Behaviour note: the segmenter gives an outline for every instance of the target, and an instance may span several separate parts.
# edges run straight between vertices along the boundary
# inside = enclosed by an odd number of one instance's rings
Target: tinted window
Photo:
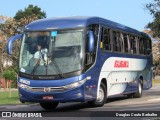
[[[134,39],[136,39],[136,46],[137,54],[140,54],[139,49],[139,42],[140,38],[138,36]]]
[[[123,35],[124,43],[124,49],[125,53],[128,53],[129,52],[128,43],[127,35],[125,34]]]
[[[132,53],[136,54],[136,40],[134,36],[130,36],[130,40]]]
[[[110,37],[110,33],[109,29],[103,28],[102,32],[103,30],[102,34],[101,47],[103,50],[109,50],[110,52],[111,48],[111,44]]]
[[[114,49],[113,50],[117,52],[121,52],[122,50],[122,42],[120,37],[120,33],[118,32],[113,31],[113,45]]]
[[[146,39],[146,53],[148,56],[151,52],[151,41],[148,39]]]
[[[140,54],[144,54],[144,39],[141,38],[139,41],[139,52]]]

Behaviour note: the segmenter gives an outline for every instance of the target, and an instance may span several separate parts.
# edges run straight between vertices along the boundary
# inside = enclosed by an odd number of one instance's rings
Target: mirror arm
[[[8,40],[7,45],[7,51],[10,56],[12,54],[12,50],[13,42],[18,39],[21,39],[22,38],[22,34],[18,34],[18,35],[13,36]]]

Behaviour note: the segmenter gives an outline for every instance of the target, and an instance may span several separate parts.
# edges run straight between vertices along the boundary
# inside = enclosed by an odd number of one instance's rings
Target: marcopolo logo
[[[129,61],[121,60],[116,60],[114,64],[114,68],[128,68],[129,66]]]

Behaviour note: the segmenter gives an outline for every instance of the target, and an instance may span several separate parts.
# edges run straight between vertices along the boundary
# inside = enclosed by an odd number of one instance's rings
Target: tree
[[[1,30],[4,35],[5,35],[6,39],[7,39],[16,33],[17,33],[18,25],[18,23],[14,20],[16,19],[10,18],[6,19],[2,24],[1,22]]]
[[[153,17],[153,22],[148,23],[147,28],[150,28],[153,32],[153,37],[157,37],[160,38],[160,0],[154,0],[153,3],[150,3],[146,4],[147,11],[148,9],[150,13]]]
[[[40,10],[42,9],[37,6],[30,5],[26,8],[25,8],[24,12],[23,10],[19,10],[14,17],[15,20],[20,20],[21,18],[25,18],[29,16],[35,16],[36,15],[38,19],[46,18],[46,13],[43,11]]]
[[[6,17],[8,16],[0,15],[0,42],[1,44],[3,40],[6,40],[6,36],[4,32],[2,31],[3,27],[3,24],[6,23],[4,22],[10,18]]]
[[[13,19],[15,18],[10,18],[6,19],[3,23],[0,24],[1,29],[0,30],[2,33],[3,34],[5,34],[5,39],[7,39],[14,35],[20,33],[18,32],[22,32],[21,31],[24,27],[26,25],[33,21],[38,19],[37,15],[33,15],[31,16],[27,16],[22,18],[18,20]]]
[[[40,10],[42,9],[37,6],[29,5],[28,7],[24,9],[24,12],[23,10],[19,10],[14,17],[15,18],[9,18],[5,16],[2,16],[1,14],[0,19],[0,29],[7,37],[7,39],[12,36],[22,31],[23,27],[33,21],[39,19],[46,18],[46,13],[43,11]]]
[[[9,94],[10,92],[9,96],[11,97],[11,83],[12,81],[16,81],[17,77],[17,75],[14,70],[11,69],[9,70],[10,69],[6,70],[3,72],[3,77],[5,78],[7,85],[7,89],[9,86]]]
[[[5,46],[6,46],[4,42],[7,38],[6,39],[6,34],[2,31],[3,27],[2,29],[3,25],[8,18],[7,16],[1,15],[0,16],[0,76],[2,72],[3,73],[4,68],[3,61],[6,56],[5,51]]]
[[[1,14],[0,19],[0,27],[1,25],[0,32],[0,75],[2,75],[4,70],[8,68],[10,66],[7,66],[7,63],[12,61],[12,63],[14,63],[13,65],[15,66],[15,63],[17,66],[17,59],[15,62],[15,59],[12,59],[14,58],[18,58],[16,54],[16,57],[15,54],[12,56],[14,57],[12,58],[10,57],[9,57],[6,51],[6,47],[7,39],[9,39],[9,37],[15,34],[16,30],[15,26],[16,26],[17,23],[16,22],[13,18],[10,18],[6,16],[2,16]],[[17,48],[18,46],[17,42],[16,45],[15,45]],[[15,47],[14,48],[13,50],[15,50]],[[14,52],[17,53],[19,52]],[[5,64],[6,62],[6,66]]]
[[[8,65],[5,69],[4,66],[4,61],[8,60],[12,61],[12,65],[17,68],[18,62],[19,53],[20,45],[20,41],[16,41],[13,45],[13,51],[12,58],[8,56],[5,50],[6,48],[6,44],[8,39],[12,36],[18,34],[22,30],[24,26],[35,20],[43,18],[47,17],[46,16],[46,14],[43,10],[43,12],[40,10],[42,9],[37,6],[29,5],[28,7],[23,10],[19,10],[16,14],[14,18],[10,18],[6,16],[2,15],[0,15],[0,74],[4,72],[3,71],[9,67]]]

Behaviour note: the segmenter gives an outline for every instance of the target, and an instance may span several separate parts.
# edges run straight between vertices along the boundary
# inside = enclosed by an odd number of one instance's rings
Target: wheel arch
[[[106,78],[102,78],[101,82],[105,85],[105,86],[107,90],[107,82]]]
[[[97,92],[97,96],[98,98],[98,93],[101,82],[105,85],[106,89],[107,94],[108,93],[107,84],[107,79],[106,78],[102,78],[98,81]]]

